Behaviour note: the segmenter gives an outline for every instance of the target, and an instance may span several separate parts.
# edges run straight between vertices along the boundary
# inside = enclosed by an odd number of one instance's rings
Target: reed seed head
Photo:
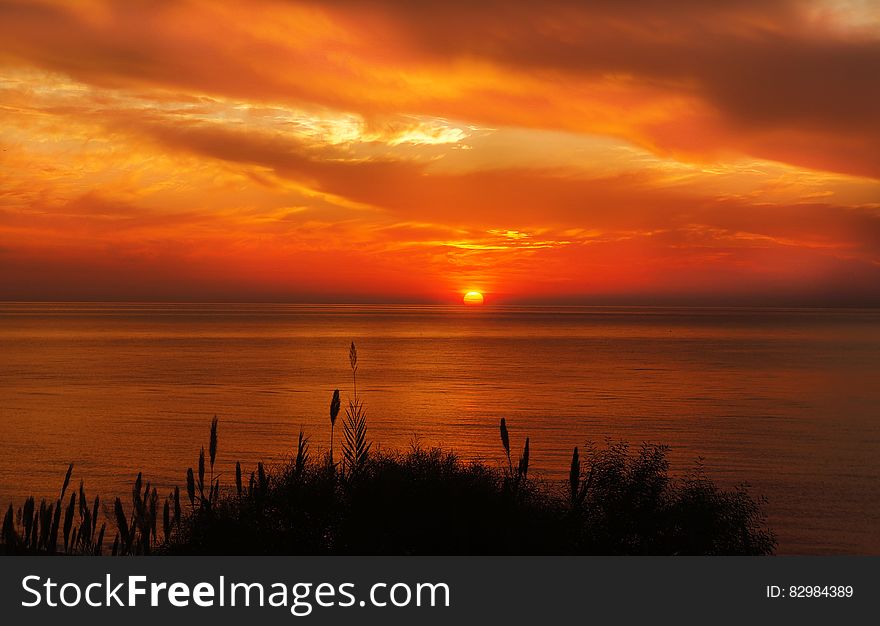
[[[66,510],[63,527],[63,534],[65,551],[68,549],[70,533],[72,525],[74,512],[76,504],[76,495],[72,493],[69,505]]]
[[[126,516],[121,500],[117,497],[114,504],[114,511],[118,530],[122,540],[122,545],[126,547],[129,545],[129,539],[130,537],[129,528]]]
[[[211,423],[209,447],[210,465],[213,471],[217,450],[217,437],[218,419],[216,415],[215,415]]]
[[[330,407],[330,415],[331,425],[334,426],[341,407],[340,397],[340,393],[337,388],[333,393],[331,400]]]
[[[5,515],[2,528],[2,539],[4,544],[8,547],[12,547],[17,543],[17,539],[15,531],[14,518],[14,509],[12,504],[10,504]]]
[[[204,485],[205,469],[205,451],[203,446],[200,450],[198,469],[198,485],[200,492],[203,492]]]
[[[178,526],[180,525],[181,517],[180,494],[179,487],[175,486],[173,497],[174,501],[174,519]]]
[[[261,493],[265,493],[267,488],[267,477],[263,463],[259,461],[258,465],[258,469],[257,473],[258,477],[258,486]]]
[[[501,418],[500,423],[500,433],[503,446],[509,457],[510,451],[510,443],[508,430],[506,424],[505,418]]]
[[[579,482],[580,480],[580,465],[578,448],[574,447],[570,469],[570,473],[569,477],[571,498],[573,502],[577,499]]]
[[[356,346],[355,346],[354,342],[351,342],[349,355],[351,367],[352,371],[356,371],[357,367],[357,363],[358,359]]]
[[[523,452],[519,463],[518,472],[519,476],[523,478],[527,477],[529,462],[530,449],[529,448],[530,444],[530,440],[527,436],[525,443]]]
[[[106,523],[102,523],[97,539],[94,546],[94,552],[95,556],[100,556],[101,554],[106,528]]]
[[[163,535],[167,541],[170,536],[171,528],[171,512],[170,501],[167,497],[164,502],[163,511]]]
[[[100,504],[99,496],[96,495],[93,506],[92,517],[93,521],[97,524],[98,516],[99,502]]]
[[[193,469],[188,467],[186,480],[187,492],[190,502],[194,507],[195,491],[195,483]]]
[[[73,464],[71,463],[68,468],[65,477],[60,495],[60,499],[63,501],[67,489],[69,485],[72,473],[73,468]]]

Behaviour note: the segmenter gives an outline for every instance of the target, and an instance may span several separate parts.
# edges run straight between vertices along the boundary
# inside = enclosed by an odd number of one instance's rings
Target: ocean
[[[56,497],[68,463],[75,463],[74,481],[84,480],[87,492],[108,501],[127,492],[138,470],[164,494],[175,484],[184,486],[186,467],[194,466],[214,415],[220,419],[218,465],[222,480],[231,484],[236,460],[248,471],[259,461],[277,463],[289,456],[302,426],[315,451],[329,446],[329,401],[335,387],[346,397],[353,392],[348,346],[354,340],[359,353],[358,392],[366,405],[370,438],[383,449],[401,449],[417,443],[453,449],[463,457],[500,464],[504,458],[498,431],[499,418],[506,417],[514,449],[530,437],[532,469],[548,481],[565,478],[573,447],[616,441],[668,444],[673,474],[686,474],[700,461],[708,475],[727,488],[747,482],[752,493],[767,498],[765,508],[783,554],[880,553],[880,310],[603,307],[324,306],[267,304],[178,304],[0,303],[0,505],[20,504],[26,495]]]

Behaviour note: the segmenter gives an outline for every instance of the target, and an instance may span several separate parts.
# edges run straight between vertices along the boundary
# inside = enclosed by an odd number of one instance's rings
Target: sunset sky
[[[306,3],[262,0],[236,4],[205,1],[100,0],[0,3],[0,300],[251,300],[329,302],[456,302],[470,289],[484,292],[489,303],[880,304],[880,3],[869,0],[730,0],[468,1],[457,0]]]

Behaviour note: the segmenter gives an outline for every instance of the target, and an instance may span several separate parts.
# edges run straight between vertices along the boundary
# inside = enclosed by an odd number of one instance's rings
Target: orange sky
[[[880,304],[880,6],[870,0],[766,0],[500,1],[246,2],[110,0],[0,2],[0,299],[371,301],[457,302],[468,289],[484,291],[488,302],[830,304]]]

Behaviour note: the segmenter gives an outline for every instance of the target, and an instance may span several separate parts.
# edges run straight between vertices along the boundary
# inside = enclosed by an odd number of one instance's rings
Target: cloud
[[[877,176],[880,171],[880,117],[874,104],[880,96],[880,31],[854,34],[838,28],[843,18],[820,3],[764,2],[620,2],[574,3],[564,1],[544,3],[385,3],[387,19],[413,48],[436,59],[463,58],[487,60],[502,67],[511,75],[541,76],[549,86],[549,96],[564,100],[593,99],[598,110],[619,105],[621,126],[610,130],[661,151],[696,155],[735,151],[810,166]],[[587,122],[580,124],[563,113],[554,119],[578,129],[596,129]],[[557,77],[566,80],[563,87],[552,84]]]
[[[877,177],[880,173],[880,119],[874,105],[880,95],[880,31],[855,26],[845,10],[822,2],[764,1],[698,3],[693,0],[583,3],[558,0],[547,2],[402,2],[392,0],[367,3],[338,2],[314,4],[266,1],[260,4],[90,2],[73,4],[4,2],[0,7],[0,53],[10,62],[24,62],[65,73],[90,84],[115,87],[148,87],[267,102],[334,107],[370,117],[398,113],[471,120],[475,122],[610,133],[663,153],[704,160],[731,153],[748,154],[807,166]],[[421,131],[400,135],[399,141],[459,140],[462,130]]]
[[[768,1],[504,2],[261,2],[242,4],[197,2],[17,2],[0,0],[0,240],[2,297],[71,296],[320,299],[444,299],[466,287],[497,294],[493,300],[651,298],[874,302],[880,299],[880,117],[877,113],[880,65],[878,24],[845,3]]]

